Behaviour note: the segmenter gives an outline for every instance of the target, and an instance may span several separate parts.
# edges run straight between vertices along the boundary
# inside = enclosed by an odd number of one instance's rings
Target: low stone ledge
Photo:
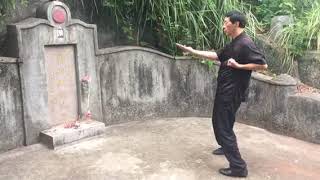
[[[288,118],[285,119],[284,124],[287,128],[288,134],[300,139],[306,140],[312,142],[320,144],[320,94],[314,93],[296,93],[298,94],[288,96],[288,104],[287,106]]]
[[[176,58],[172,56],[167,54],[153,49],[137,46],[116,46],[118,47],[114,47],[101,49],[98,50],[97,55],[105,55],[117,53],[121,52],[130,51],[143,51],[148,52],[153,54],[157,54],[164,57],[171,59],[175,59]]]
[[[105,130],[105,126],[104,123],[96,121],[90,121],[92,120],[88,121],[80,122],[80,124],[78,128],[66,128],[62,125],[59,125],[50,129],[41,132],[40,135],[40,142],[41,142],[49,147],[49,148],[54,149],[59,146],[63,145],[80,140],[86,138],[102,134]]]
[[[5,57],[0,57],[0,63],[17,63],[18,61],[18,59],[17,58]]]
[[[261,73],[253,72],[252,74],[252,78],[261,81],[266,82],[270,84],[284,86],[296,86],[298,83],[297,79],[296,81],[292,76],[285,74],[281,74],[277,76],[273,77],[262,74]]]
[[[319,77],[320,69],[320,51],[306,51],[303,56],[299,57],[298,62],[299,66],[298,67],[300,78],[302,82],[310,86],[320,89],[320,81]]]

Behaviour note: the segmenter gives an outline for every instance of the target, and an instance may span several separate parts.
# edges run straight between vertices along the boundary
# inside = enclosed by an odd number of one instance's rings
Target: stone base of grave
[[[105,129],[105,125],[104,123],[92,120],[86,120],[86,121],[79,122],[78,127],[65,128],[65,126],[63,125],[59,125],[47,130],[42,131],[40,134],[40,142],[46,144],[49,148],[54,149],[58,147],[59,146],[74,142],[82,139],[95,136],[104,133]]]

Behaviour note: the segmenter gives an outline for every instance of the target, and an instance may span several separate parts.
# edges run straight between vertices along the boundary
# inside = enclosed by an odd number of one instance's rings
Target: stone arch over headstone
[[[39,141],[39,133],[44,130],[77,118],[90,110],[92,114],[92,118],[98,121],[102,121],[101,98],[99,85],[97,75],[95,58],[97,51],[97,33],[96,26],[79,21],[71,18],[71,14],[69,9],[64,3],[57,1],[48,1],[41,5],[37,10],[37,18],[29,18],[21,22],[14,24],[8,25],[9,50],[6,56],[18,58],[21,83],[23,107],[23,117],[25,132],[25,144],[27,145],[35,143]],[[89,86],[81,80],[85,77],[90,79]]]

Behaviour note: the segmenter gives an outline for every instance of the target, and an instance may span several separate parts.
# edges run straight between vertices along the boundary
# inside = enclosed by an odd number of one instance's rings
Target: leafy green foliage
[[[13,9],[15,9],[17,3],[19,3],[23,5],[26,5],[28,2],[28,0],[1,0],[0,3],[0,17],[1,17],[5,16],[7,12]]]
[[[269,29],[271,20],[274,16],[285,15],[290,15],[296,18],[303,16],[303,13],[311,9],[313,2],[318,0],[259,0],[255,7],[252,9],[254,9],[254,13],[259,21],[260,22],[264,24],[267,29],[268,27]]]
[[[293,66],[294,60],[297,56],[301,56],[306,50],[315,49],[320,49],[319,45],[320,37],[319,17],[320,11],[320,0],[243,0],[249,2],[253,5],[252,9],[258,20],[260,22],[263,24],[263,32],[269,32],[271,37],[277,36],[273,43],[279,50],[284,52],[284,58],[280,60],[282,61],[283,67],[290,67],[285,69],[291,70]],[[276,34],[272,34],[270,33],[275,33],[272,29],[270,32],[270,26],[272,18],[280,15],[288,15],[293,18],[293,23],[287,26],[281,31]]]
[[[28,0],[1,0],[0,3],[0,26],[2,27],[4,19],[8,14],[11,10],[15,9],[17,4],[19,3],[23,5],[26,5],[28,2]]]
[[[81,14],[88,17],[88,19],[92,21],[93,18],[98,18],[97,14],[100,13],[102,5],[102,1],[104,0],[66,0],[62,1],[74,12],[77,12],[75,11],[81,12]],[[78,8],[81,8],[80,11],[79,10]]]
[[[1,0],[0,3],[0,19],[4,18],[6,15],[6,14],[10,9],[15,8],[16,2],[16,0]]]
[[[303,55],[306,50],[317,49],[319,50],[320,30],[320,0],[309,1],[309,0],[287,0],[285,1],[283,0],[282,3],[284,3],[289,1],[293,4],[290,5],[284,4],[291,8],[291,10],[287,12],[285,11],[281,11],[285,14],[291,15],[294,19],[294,23],[293,23],[286,27],[281,31],[276,34],[276,38],[275,43],[279,48],[284,49],[285,53],[285,57],[283,60],[283,65],[289,65],[292,69],[292,65],[294,61],[295,57]],[[289,71],[291,70],[289,67]]]
[[[150,44],[168,53],[175,54],[176,50],[175,43],[178,42],[192,46],[198,49],[216,49],[224,45],[227,40],[223,35],[222,26],[224,15],[227,11],[234,10],[239,10],[247,13],[250,24],[248,29],[250,34],[254,34],[255,30],[253,25],[256,21],[254,17],[246,7],[244,3],[242,3],[237,0],[227,0],[223,1],[219,0],[125,0],[121,1],[115,0],[103,0],[103,5],[107,10],[112,12],[114,20],[121,29],[121,31],[125,33],[129,39],[137,45]],[[151,33],[155,40],[155,42],[147,42],[146,32]]]

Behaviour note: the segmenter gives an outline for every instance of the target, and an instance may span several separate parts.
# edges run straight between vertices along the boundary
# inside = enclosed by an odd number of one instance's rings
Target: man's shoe
[[[219,168],[219,173],[220,173],[226,176],[235,177],[247,177],[248,173],[247,169],[241,170],[237,171],[239,170],[233,170],[230,168],[221,168],[220,170]]]
[[[217,149],[215,149],[212,153],[212,154],[217,155],[224,155],[224,152],[222,147],[221,147]]]

